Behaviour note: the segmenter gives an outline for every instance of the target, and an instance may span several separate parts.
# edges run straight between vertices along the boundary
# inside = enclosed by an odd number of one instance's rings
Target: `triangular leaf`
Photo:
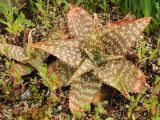
[[[77,39],[81,41],[87,41],[89,36],[91,35],[89,34],[93,31],[94,27],[94,22],[92,18],[86,11],[79,7],[77,7],[71,6],[70,10],[67,17],[68,21],[68,27],[70,31],[71,34]]]
[[[70,40],[61,40],[53,42],[46,41],[44,42],[39,42],[32,45],[33,48],[36,48],[46,51],[46,52],[51,54],[55,56],[66,63],[72,66],[72,67],[76,67],[79,66],[83,59],[81,54],[79,43],[78,41],[72,39]]]
[[[124,95],[127,97],[128,97],[128,92],[131,92],[138,93],[144,88],[145,84],[145,76],[141,71],[141,70],[136,67],[130,62],[124,59],[116,61],[111,61],[102,66],[102,67],[95,69],[95,73],[100,80],[104,82],[104,83],[113,87],[117,89]]]
[[[111,31],[107,33],[102,38],[103,41],[106,46],[105,49],[106,47],[106,52],[107,54],[116,55],[122,55],[126,53],[130,48],[133,44],[135,42],[139,40],[140,38],[140,36],[145,28],[149,23],[151,18],[150,17],[147,17],[133,21],[128,24]]]
[[[91,71],[94,67],[94,66],[90,60],[87,59],[83,61],[83,62],[73,75],[70,79],[67,84],[70,84],[71,83],[82,75],[86,73],[87,72]]]
[[[8,57],[9,58],[11,58],[20,62],[24,62],[28,59],[25,53],[24,47],[23,49],[22,47],[9,44],[5,43],[0,43],[0,54],[2,54]]]
[[[100,89],[101,84],[100,83],[98,79],[97,81],[97,78],[90,73],[88,73],[84,75],[83,76],[76,79],[72,84],[69,96],[69,105],[72,112],[81,111],[83,111],[86,105],[87,105],[93,102],[94,97],[95,95]]]

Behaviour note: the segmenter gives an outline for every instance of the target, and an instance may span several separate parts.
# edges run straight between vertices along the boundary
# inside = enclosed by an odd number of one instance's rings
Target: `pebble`
[[[58,108],[58,110],[62,111],[62,107],[61,104]]]

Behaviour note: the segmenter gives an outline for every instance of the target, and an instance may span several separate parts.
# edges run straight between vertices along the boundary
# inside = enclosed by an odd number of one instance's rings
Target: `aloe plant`
[[[102,83],[109,85],[118,90],[127,98],[129,98],[129,92],[138,93],[145,87],[145,76],[141,70],[136,66],[126,59],[125,56],[134,42],[138,41],[141,37],[143,31],[150,21],[150,17],[147,17],[136,20],[133,18],[127,17],[123,20],[116,22],[107,22],[105,26],[101,30],[97,25],[98,19],[95,14],[94,20],[83,8],[71,6],[70,10],[67,16],[69,33],[65,34],[60,32],[55,41],[55,34],[50,36],[47,41],[35,43],[30,45],[36,52],[39,48],[40,51],[44,51],[57,57],[60,60],[49,67],[48,77],[52,73],[56,73],[60,82],[64,79],[63,85],[70,85],[69,104],[70,108],[72,112],[79,111],[84,111],[85,106],[96,101],[99,101],[94,99],[98,99],[97,95],[100,91]]]
[[[148,17],[136,20],[131,20],[130,22],[121,24],[117,24],[116,28],[106,32],[99,29],[96,22],[97,18],[93,19],[86,11],[78,7],[71,6],[70,11],[68,14],[68,26],[70,33],[72,37],[67,39],[63,39],[55,42],[50,42],[48,41],[36,43],[32,47],[43,50],[57,57],[64,62],[72,67],[77,68],[77,69],[71,78],[70,77],[69,83],[71,87],[69,99],[70,103],[70,109],[73,111],[83,111],[84,106],[89,103],[91,103],[94,98],[96,94],[99,90],[102,82],[111,86],[117,89],[124,95],[129,98],[129,92],[139,93],[145,85],[145,76],[140,69],[135,66],[130,62],[126,60],[124,56],[130,48],[133,43],[139,40],[142,33],[144,29],[150,22],[150,18]]]

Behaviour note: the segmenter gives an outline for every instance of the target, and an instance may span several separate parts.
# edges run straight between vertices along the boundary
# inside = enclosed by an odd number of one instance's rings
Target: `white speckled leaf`
[[[135,17],[129,13],[124,19],[117,21],[112,22],[108,21],[107,21],[105,26],[104,27],[104,31],[102,32],[106,33],[118,28],[128,24],[136,19],[135,18]]]
[[[133,21],[128,24],[113,30],[105,34],[102,38],[102,41],[103,39],[105,46],[106,44],[105,50],[107,54],[116,55],[121,55],[126,54],[126,53],[130,48],[133,44],[135,42],[139,40],[142,33],[145,28],[149,23],[151,18],[150,17],[147,17],[143,18]]]
[[[5,43],[0,43],[0,54],[2,54],[9,58],[11,58],[20,62],[25,62],[27,60],[27,56],[26,56],[24,48],[22,48],[22,47],[9,44]]]
[[[73,75],[68,82],[69,85],[71,83],[82,75],[85,74],[85,73],[90,71],[93,70],[94,66],[90,60],[86,59],[87,60],[84,60],[80,66]]]
[[[71,88],[69,96],[69,105],[72,112],[81,111],[83,111],[85,106],[86,105],[92,103],[94,98],[96,95],[96,94],[100,89],[101,85],[98,79],[90,73],[87,73],[80,77],[75,80],[74,81],[71,86]]]
[[[55,56],[66,63],[72,66],[72,67],[76,67],[79,66],[83,59],[81,53],[80,48],[79,50],[80,45],[79,47],[79,41],[77,41],[72,39],[70,40],[62,40],[51,42],[48,41],[44,42],[39,42],[32,45],[33,48],[37,48],[47,52],[48,53],[49,53]]]
[[[116,61],[111,61],[102,66],[103,67],[97,68],[95,69],[95,73],[100,80],[106,84],[111,86],[117,89],[124,95],[127,97],[128,97],[128,92],[131,92],[138,93],[144,88],[145,84],[145,76],[140,69],[139,69],[134,65],[130,62],[124,59]]]
[[[94,27],[94,20],[92,18],[86,11],[79,7],[75,7],[71,6],[70,10],[67,16],[68,22],[68,27],[70,31],[71,34],[77,39],[81,41],[87,41],[89,36],[91,35],[89,34],[93,31]]]

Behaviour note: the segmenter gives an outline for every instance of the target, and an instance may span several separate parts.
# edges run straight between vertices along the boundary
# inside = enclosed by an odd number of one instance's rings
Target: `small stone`
[[[62,111],[60,110],[62,110],[62,106],[60,105],[58,108],[58,110]]]
[[[129,108],[129,105],[127,103],[126,108]]]
[[[158,66],[157,66],[154,64],[152,64],[152,67],[153,71],[157,71],[158,70]]]

